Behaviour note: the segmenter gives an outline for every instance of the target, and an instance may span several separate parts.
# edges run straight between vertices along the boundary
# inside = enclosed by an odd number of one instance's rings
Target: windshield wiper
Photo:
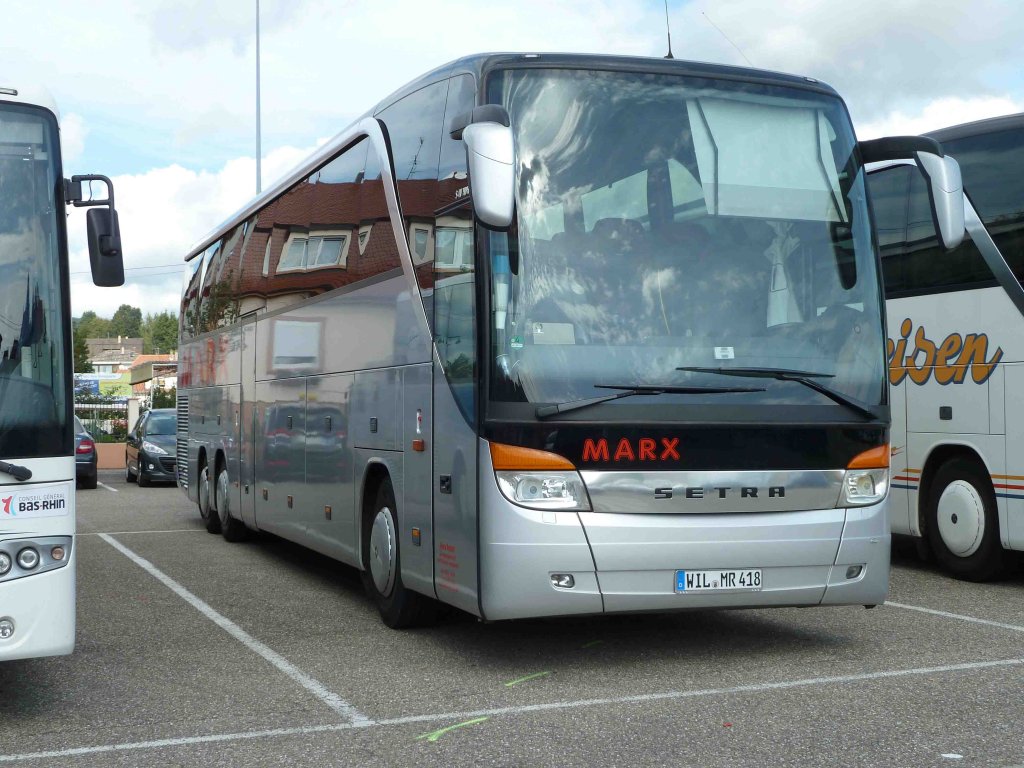
[[[703,373],[713,373],[722,375],[753,378],[768,378],[783,381],[795,381],[819,393],[861,415],[876,421],[880,417],[866,405],[814,380],[816,378],[834,378],[834,374],[788,369],[745,367],[728,368],[718,367],[680,367],[675,370]]]
[[[764,387],[715,387],[628,385],[617,385],[595,384],[594,388],[614,389],[625,390],[615,394],[606,396],[565,402],[547,406],[537,407],[536,416],[540,420],[557,414],[584,408],[593,405],[635,395],[686,394],[708,394],[752,392],[765,391]]]
[[[8,474],[12,476],[17,480],[22,481],[28,480],[32,477],[32,473],[29,468],[22,466],[0,461],[0,471]]]

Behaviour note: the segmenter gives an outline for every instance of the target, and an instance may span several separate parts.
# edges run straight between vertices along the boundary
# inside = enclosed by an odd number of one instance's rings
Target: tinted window
[[[264,307],[275,310],[331,290],[347,286],[399,267],[399,261],[390,226],[389,213],[380,178],[379,164],[369,139],[360,140],[266,206],[247,224],[239,245],[229,251],[241,253],[241,272],[233,295],[238,298],[237,313],[243,315]]]
[[[176,433],[176,414],[173,412],[159,412],[151,411],[149,417],[146,421],[144,429],[146,435],[172,435]]]
[[[241,274],[242,247],[247,226],[243,224],[235,228],[222,240],[207,250],[207,261],[200,305],[197,333],[214,330],[236,322],[239,313],[238,290]]]
[[[378,118],[384,122],[390,140],[396,185],[404,216],[405,232],[422,291],[431,289],[434,254],[434,219],[437,210],[443,203],[438,176],[443,123],[448,86],[448,81],[441,81],[412,93],[379,113]]]
[[[184,277],[180,313],[180,334],[183,341],[198,333],[197,326],[199,318],[200,296],[201,283],[203,272],[203,256],[201,254],[194,257],[187,263]]]
[[[360,226],[357,235],[358,269],[361,276],[367,278],[382,275],[401,268],[401,264],[396,237],[402,237],[395,230],[390,215],[382,175],[381,161],[374,147],[370,148],[360,192],[362,198]]]
[[[944,149],[958,160],[961,168],[965,189],[982,219],[1018,280],[1024,279],[1024,164],[1021,160],[1021,153],[1024,148],[1024,129],[1019,128],[942,142]]]
[[[948,252],[939,242],[931,212],[927,183],[919,170],[910,166],[897,166],[869,174],[869,186],[882,255],[884,283],[887,298],[920,293],[934,293],[994,284],[994,277],[971,239],[967,236],[957,249]]]

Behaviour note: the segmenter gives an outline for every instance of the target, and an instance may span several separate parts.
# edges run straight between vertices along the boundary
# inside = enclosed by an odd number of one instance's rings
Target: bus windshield
[[[0,273],[5,277],[0,285],[0,403],[0,458],[26,458],[67,455],[72,452],[70,410],[65,388],[66,344],[56,195],[59,175],[55,120],[42,110],[14,105],[0,105]]]
[[[877,263],[866,202],[865,181],[848,116],[839,98],[815,91],[749,83],[641,73],[543,69],[513,69],[493,74],[488,85],[489,101],[506,105],[515,131],[517,158],[517,220],[509,234],[489,232],[484,239],[490,271],[491,401],[553,403],[609,394],[596,385],[722,387],[723,377],[678,368],[777,368],[816,372],[830,388],[868,406],[885,403],[882,312]],[[753,392],[717,394],[666,393],[656,402],[737,406],[831,404],[818,392],[790,381],[764,379]],[[601,407],[628,409],[651,398],[625,398]]]

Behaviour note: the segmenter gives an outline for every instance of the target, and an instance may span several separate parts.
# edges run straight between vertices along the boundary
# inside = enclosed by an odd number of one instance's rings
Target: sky
[[[256,0],[6,0],[0,29],[0,87],[30,82],[48,87],[59,105],[66,173],[100,173],[113,178],[125,257],[126,286],[96,289],[90,282],[83,212],[74,210],[69,221],[73,315],[90,309],[107,318],[124,302],[145,312],[177,311],[184,253],[199,239],[249,200],[256,192]],[[813,77],[834,86],[847,102],[859,138],[921,132],[962,122],[1024,110],[1024,4],[1014,0],[668,0],[669,26],[675,58],[762,68]],[[563,51],[662,56],[667,52],[665,0],[260,0],[262,175],[264,189],[386,95],[430,69],[466,54],[484,51]]]

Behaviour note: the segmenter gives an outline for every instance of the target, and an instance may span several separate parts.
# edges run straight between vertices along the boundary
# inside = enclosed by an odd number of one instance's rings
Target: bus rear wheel
[[[200,514],[207,531],[215,534],[220,532],[220,520],[212,505],[211,488],[208,465],[203,459],[198,474],[198,505]]]
[[[372,512],[364,520],[362,535],[363,560],[365,567],[361,574],[364,587],[377,606],[382,619],[387,626],[397,629],[421,625],[432,620],[436,613],[436,603],[431,599],[406,588],[402,582],[396,503],[390,482],[384,482],[378,490]]]
[[[229,542],[238,542],[246,540],[249,532],[244,523],[230,514],[230,481],[227,467],[221,466],[217,476],[215,504],[221,532],[225,540]]]
[[[927,537],[937,562],[952,575],[965,580],[979,582],[997,578],[1004,570],[1004,551],[1000,542],[997,504],[991,481],[985,468],[976,461],[963,457],[955,457],[941,465],[930,484],[927,511]]]

